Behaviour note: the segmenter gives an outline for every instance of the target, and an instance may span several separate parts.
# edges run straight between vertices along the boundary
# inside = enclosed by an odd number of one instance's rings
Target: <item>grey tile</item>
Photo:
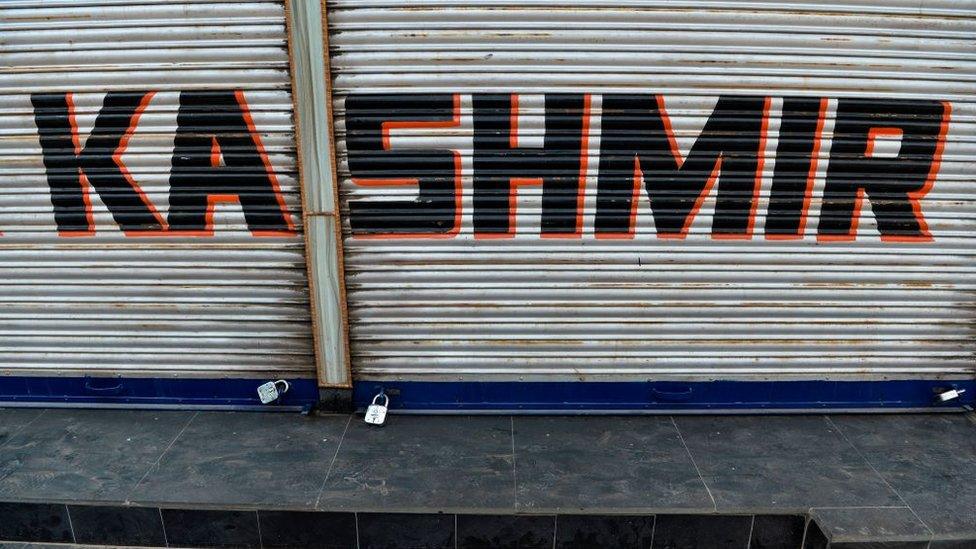
[[[0,408],[0,446],[6,444],[11,437],[43,413],[43,410],[34,409]]]
[[[715,499],[719,510],[769,512],[804,512],[811,506],[895,506],[904,504],[884,481],[825,418],[817,416],[717,416],[713,417],[676,417],[677,424]]]
[[[192,416],[192,412],[85,410],[48,410],[31,423],[30,427],[13,436],[0,450],[0,499],[99,501],[121,502]]]
[[[918,515],[937,535],[944,534],[956,536],[967,534],[976,538],[976,477],[976,427],[962,414],[932,414],[927,415],[875,416],[832,416],[832,420]]]
[[[657,416],[635,417],[598,417],[515,417],[517,500],[519,510],[583,510],[594,513],[627,511],[640,514],[679,509],[709,512],[714,510],[711,500],[670,418]]]
[[[298,414],[213,412],[200,412],[166,453],[160,462],[131,493],[130,499],[141,503],[210,504],[232,505],[239,504],[272,504],[276,506],[292,506],[311,507],[333,459],[344,429],[349,420],[348,416],[302,416]]]
[[[830,420],[842,430],[856,445],[864,453],[884,453],[894,449],[904,451],[923,452],[927,456],[936,457],[943,461],[961,463],[972,463],[971,456],[976,455],[976,441],[972,438],[976,430],[976,425],[963,414],[940,414],[862,415],[831,415]]]
[[[919,541],[928,541],[931,537],[931,533],[908,508],[815,508],[810,511],[811,519],[817,523],[830,540],[832,545],[843,542]]]
[[[460,510],[465,512],[496,511],[510,512],[514,507],[514,488],[512,454],[511,419],[507,417],[468,416],[464,417],[425,416],[390,416],[385,427],[380,428],[364,424],[361,417],[356,417],[349,428],[321,494],[318,507],[323,510],[387,511],[392,508],[411,512]]]

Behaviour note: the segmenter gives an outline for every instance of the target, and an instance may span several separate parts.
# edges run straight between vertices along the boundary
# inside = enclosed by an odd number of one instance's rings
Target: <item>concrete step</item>
[[[0,503],[0,539],[18,542],[251,547],[321,546],[326,539],[335,547],[610,547],[799,548],[891,547],[945,549],[976,548],[976,427],[966,415],[699,416],[587,417],[491,416],[391,416],[385,428],[366,427],[360,416],[165,411],[0,409]]]

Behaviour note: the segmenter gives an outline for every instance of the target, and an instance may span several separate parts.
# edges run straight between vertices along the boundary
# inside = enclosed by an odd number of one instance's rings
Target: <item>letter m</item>
[[[640,185],[645,187],[659,238],[684,238],[706,197],[717,184],[716,206],[712,222],[712,238],[751,238],[762,170],[769,99],[762,97],[720,97],[688,154],[682,157],[662,95],[603,95],[601,151],[599,168],[595,230],[597,238],[633,238]],[[680,115],[686,120],[698,115],[692,108]]]

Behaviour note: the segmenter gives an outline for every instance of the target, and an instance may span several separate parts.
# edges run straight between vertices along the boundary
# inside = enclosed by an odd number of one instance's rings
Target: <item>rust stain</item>
[[[88,20],[92,19],[92,14],[80,14],[72,15],[59,13],[54,15],[42,16],[32,16],[12,17],[8,16],[5,20],[9,22],[37,22],[62,21],[71,19],[78,20]]]

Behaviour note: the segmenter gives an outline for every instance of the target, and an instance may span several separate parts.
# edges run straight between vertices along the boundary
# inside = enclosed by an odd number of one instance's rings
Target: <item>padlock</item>
[[[389,398],[386,394],[381,392],[374,397],[371,404],[366,411],[364,421],[368,424],[380,426],[384,424],[386,418],[389,405]],[[383,400],[383,404],[378,404],[381,397]]]
[[[270,381],[261,385],[256,389],[261,403],[264,404],[269,404],[276,401],[285,393],[290,389],[290,385],[287,381],[282,379],[283,380]]]
[[[942,390],[937,394],[937,398],[939,402],[948,402],[960,398],[962,394],[967,391],[964,389],[957,389],[951,388],[949,389]]]

